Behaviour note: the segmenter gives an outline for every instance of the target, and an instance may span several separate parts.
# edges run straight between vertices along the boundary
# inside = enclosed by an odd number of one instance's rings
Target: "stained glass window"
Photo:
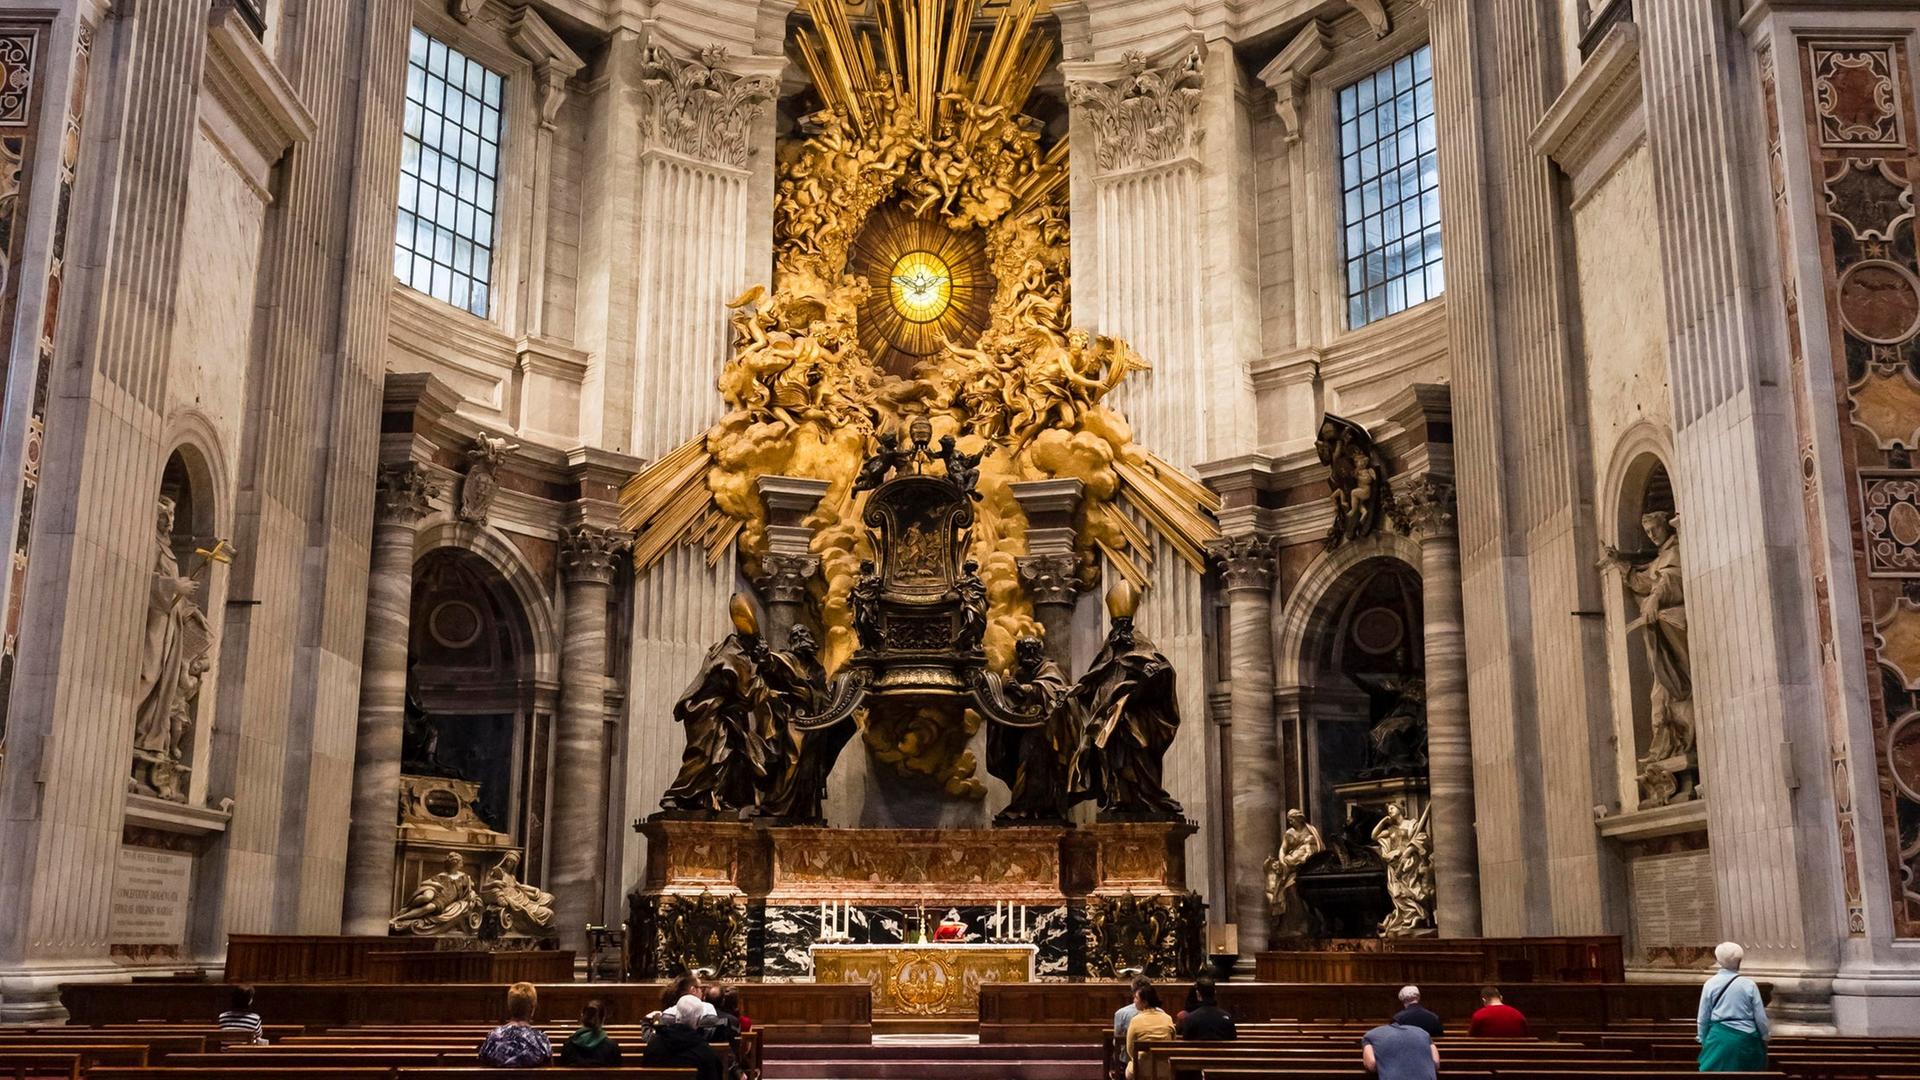
[[[489,313],[499,157],[503,79],[477,62],[416,28],[411,33],[407,81],[402,167],[395,238],[394,273],[402,284],[485,318]]]
[[[1424,46],[1338,91],[1337,110],[1348,327],[1357,328],[1441,295],[1444,288],[1431,48]]]

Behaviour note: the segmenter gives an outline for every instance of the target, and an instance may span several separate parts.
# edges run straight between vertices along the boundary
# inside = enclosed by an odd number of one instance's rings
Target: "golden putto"
[[[773,285],[750,287],[730,305],[735,349],[717,381],[727,412],[712,428],[654,463],[624,492],[625,526],[639,530],[635,568],[644,571],[678,543],[700,543],[716,563],[735,542],[751,573],[767,548],[757,477],[782,474],[824,480],[830,485],[811,521],[822,571],[810,587],[825,635],[823,658],[832,671],[856,648],[847,597],[870,550],[852,480],[880,434],[922,416],[967,454],[981,453],[978,514],[968,544],[989,592],[988,656],[1004,670],[1018,636],[1042,633],[1017,576],[1028,528],[1011,483],[1069,477],[1084,483],[1077,542],[1083,584],[1093,583],[1100,558],[1140,589],[1149,585],[1156,536],[1197,571],[1218,503],[1210,492],[1134,442],[1127,420],[1102,401],[1124,379],[1151,368],[1126,342],[1072,324],[1065,138],[1049,141],[1041,122],[1023,112],[1056,51],[1040,0],[1010,0],[985,17],[981,0],[864,0],[857,19],[844,0],[804,0],[794,48],[819,104],[777,154]]]

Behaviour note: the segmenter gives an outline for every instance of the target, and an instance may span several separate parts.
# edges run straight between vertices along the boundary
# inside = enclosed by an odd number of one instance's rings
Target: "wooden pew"
[[[64,1032],[53,1034],[7,1032],[0,1036],[0,1049],[38,1051],[56,1047],[76,1049],[136,1048],[146,1053],[146,1062],[161,1063],[172,1053],[198,1053],[207,1051],[211,1040],[205,1035],[170,1034],[150,1036],[111,1032],[92,1034]]]
[[[1077,983],[992,983],[981,986],[979,1011],[981,1043],[1054,1043],[1099,1041],[1102,1030],[1110,1031],[1112,1013],[1130,999],[1130,986],[1117,982]],[[1526,1014],[1535,1033],[1550,1036],[1562,1028],[1596,1029],[1627,1022],[1693,1016],[1698,1004],[1698,984],[1634,984],[1534,983],[1510,991],[1508,1000]],[[1227,982],[1218,987],[1220,1005],[1243,1022],[1279,1017],[1372,1025],[1385,1022],[1395,1010],[1399,982],[1342,985]],[[1423,1003],[1462,1030],[1479,1003],[1479,982],[1422,985]],[[1185,985],[1170,981],[1162,994],[1176,1003]]]
[[[28,1052],[0,1052],[0,1076],[16,1080],[34,1080],[63,1077],[69,1080],[77,1080],[82,1074],[82,1056],[76,1053]]]
[[[423,988],[339,983],[263,984],[257,988],[257,1009],[269,1021],[297,1018],[310,1029],[350,1028],[367,1024],[498,1024],[505,1011],[505,985],[451,984]],[[744,1011],[763,1032],[762,1045],[784,1042],[845,1044],[871,1041],[871,992],[867,986],[800,983],[742,983],[738,985]],[[226,1006],[230,985],[216,983],[163,986],[75,983],[61,986],[61,1001],[79,1024],[120,1023],[148,1020],[187,1022],[217,1016]],[[659,1008],[662,984],[610,984],[560,983],[537,986],[542,1024],[578,1016],[586,1001],[602,999],[617,1019],[639,1018]]]
[[[220,1068],[95,1068],[86,1075],[86,1080],[271,1080],[483,1080],[501,1080],[515,1076],[542,1076],[556,1071],[551,1068],[490,1068],[479,1065],[430,1065],[426,1067],[327,1067],[293,1068],[264,1065],[260,1067]],[[652,1068],[639,1067],[587,1068],[558,1070],[569,1080],[694,1080],[692,1068]]]

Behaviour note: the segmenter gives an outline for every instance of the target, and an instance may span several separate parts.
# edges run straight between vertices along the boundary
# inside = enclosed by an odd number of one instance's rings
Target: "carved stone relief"
[[[485,524],[499,488],[497,473],[508,457],[520,447],[506,439],[481,433],[466,454],[468,469],[462,481],[457,515],[461,520],[476,524]]]

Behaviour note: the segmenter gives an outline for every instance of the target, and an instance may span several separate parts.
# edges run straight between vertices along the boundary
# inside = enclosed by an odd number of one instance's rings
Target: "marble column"
[[[412,575],[418,529],[442,485],[415,462],[384,466],[377,480],[375,520],[369,563],[365,631],[341,932],[352,935],[384,935],[393,912],[396,827],[409,646]]]
[[[561,697],[554,732],[554,793],[547,841],[548,861],[547,888],[554,896],[555,923],[562,947],[585,955],[585,926],[607,922],[603,902],[606,869],[607,765],[611,752],[606,705],[609,595],[620,556],[632,546],[631,533],[583,524],[563,530],[560,540],[560,566],[565,588],[565,621],[560,661]]]
[[[1074,518],[1083,495],[1083,483],[1075,478],[1017,482],[1010,487],[1027,520],[1027,555],[1018,559],[1018,574],[1043,628],[1047,656],[1066,670],[1072,670],[1073,642],[1073,618],[1080,592],[1079,555],[1075,548]]]
[[[1436,883],[1435,917],[1441,937],[1473,937],[1481,934],[1472,750],[1467,707],[1467,676],[1460,558],[1453,485],[1448,481],[1422,475],[1401,496],[1420,547],[1431,814],[1430,822]]]
[[[792,627],[807,623],[806,606],[809,584],[819,572],[821,559],[810,553],[769,552],[760,558],[760,572],[752,579],[767,611],[761,634],[771,648],[785,648]]]
[[[1064,554],[1053,553],[1019,557],[1017,565],[1020,581],[1033,605],[1035,616],[1043,628],[1046,656],[1066,670],[1071,670],[1073,637],[1072,626],[1080,589],[1078,575],[1078,557],[1071,553]]]
[[[1237,925],[1240,952],[1248,957],[1266,948],[1271,925],[1266,891],[1265,861],[1277,850],[1282,813],[1280,761],[1273,702],[1274,676],[1272,609],[1274,547],[1271,538],[1251,533],[1216,541],[1210,551],[1229,599],[1229,692],[1232,824],[1228,839],[1232,901],[1231,918]]]
[[[790,476],[761,476],[755,483],[765,509],[768,552],[759,559],[759,571],[752,580],[767,612],[762,634],[772,648],[784,648],[790,628],[807,620],[805,607],[809,585],[820,569],[820,558],[810,550],[815,530],[806,523],[829,487],[826,481]]]

